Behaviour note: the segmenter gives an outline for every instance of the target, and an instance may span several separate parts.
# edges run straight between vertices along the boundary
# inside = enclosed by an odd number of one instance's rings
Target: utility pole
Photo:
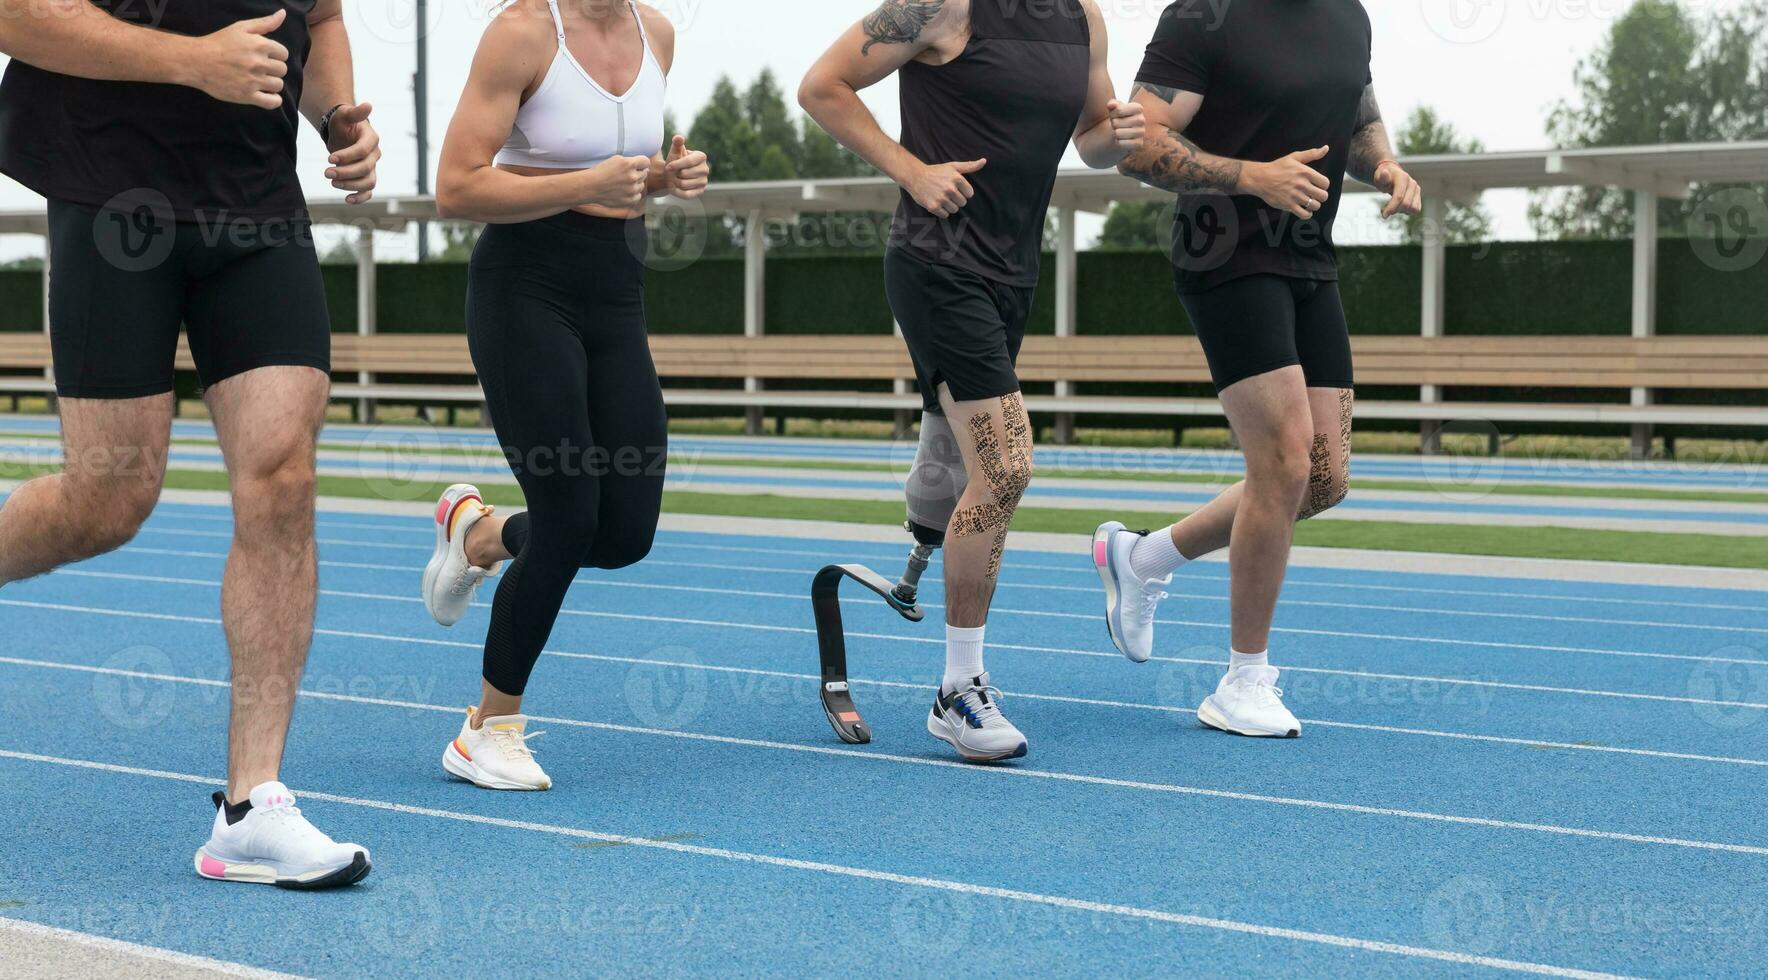
[[[430,194],[430,180],[428,170],[427,51],[427,0],[416,0],[415,23],[417,32],[416,43],[416,66],[413,82],[415,109],[417,176],[417,192],[421,197]],[[417,225],[418,237],[417,255],[420,262],[427,261],[429,254],[428,224],[420,221]]]

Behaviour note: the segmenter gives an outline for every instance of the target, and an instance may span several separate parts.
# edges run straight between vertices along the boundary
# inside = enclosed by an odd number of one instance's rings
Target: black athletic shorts
[[[270,366],[305,366],[330,371],[330,322],[310,224],[306,221],[177,222],[146,208],[128,212],[88,207],[52,199],[48,203],[51,340],[58,395],[70,398],[115,399],[144,397],[172,392],[179,327],[184,327],[200,382],[206,387],[250,370]]]
[[[1201,292],[1179,294],[1203,346],[1217,392],[1242,380],[1290,366],[1301,365],[1309,387],[1354,389],[1355,385],[1348,327],[1336,281],[1258,274],[1235,279]]]
[[[887,299],[907,344],[927,412],[940,413],[938,386],[946,383],[954,400],[960,402],[998,398],[1021,390],[1014,365],[1022,345],[1035,288],[1011,286],[956,267],[933,262],[902,249],[888,249],[885,262]]]

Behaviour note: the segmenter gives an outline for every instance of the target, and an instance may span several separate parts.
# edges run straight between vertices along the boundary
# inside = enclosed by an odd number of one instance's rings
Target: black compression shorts
[[[309,222],[302,220],[216,223],[175,222],[148,209],[129,212],[87,207],[53,199],[48,202],[51,340],[58,395],[69,398],[122,399],[166,394],[174,389],[175,356],[181,323],[186,330],[197,374],[204,387],[263,366],[304,366],[330,371],[330,319]]]
[[[938,386],[945,383],[957,403],[998,398],[1021,390],[1014,366],[1023,341],[1035,289],[1002,283],[950,265],[935,262],[894,247],[887,252],[885,263],[887,298],[909,349],[927,412],[940,413]]]
[[[1353,389],[1355,384],[1348,328],[1337,282],[1262,274],[1238,278],[1202,292],[1179,294],[1205,351],[1217,392],[1243,380],[1294,365],[1302,366],[1308,387]]]

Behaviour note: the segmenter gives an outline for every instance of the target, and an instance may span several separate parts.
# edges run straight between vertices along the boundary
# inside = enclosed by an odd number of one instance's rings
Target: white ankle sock
[[[946,625],[947,641],[946,664],[943,683],[946,688],[968,687],[974,678],[984,673],[983,656],[985,627],[965,628]]]
[[[1255,666],[1259,667],[1268,666],[1268,656],[1266,651],[1250,654],[1242,653],[1238,651],[1231,650],[1229,671],[1233,672],[1243,667]]]
[[[1171,527],[1142,537],[1133,547],[1130,555],[1131,571],[1144,580],[1164,579],[1189,561],[1179,552],[1173,540]]]

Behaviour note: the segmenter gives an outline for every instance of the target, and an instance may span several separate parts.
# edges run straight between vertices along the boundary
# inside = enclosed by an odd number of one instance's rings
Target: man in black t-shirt
[[[341,0],[177,0],[148,4],[64,2],[0,16],[0,49],[14,57],[0,86],[0,170],[48,198],[49,325],[64,447],[64,470],[19,486],[0,508],[0,586],[127,545],[157,502],[164,477],[174,403],[175,358],[182,325],[218,436],[234,504],[233,540],[221,592],[222,622],[232,661],[228,780],[194,869],[205,878],[309,889],[356,883],[370,871],[368,850],[332,841],[304,818],[279,776],[291,714],[311,640],[317,584],[314,530],[315,444],[328,401],[330,336],[324,292],[294,157],[301,116],[315,125],[331,150],[326,177],[358,204],[372,195],[379,151],[367,104],[356,104]]]
[[[1104,20],[1094,0],[886,0],[845,34],[804,77],[799,101],[820,126],[902,186],[886,262],[886,293],[909,350],[923,399],[922,450],[908,489],[910,524],[923,550],[945,543],[947,654],[945,675],[928,720],[928,731],[974,762],[1026,755],[1027,741],[1003,716],[983,665],[983,637],[1010,523],[1032,476],[1032,433],[1015,367],[1038,278],[1044,220],[1062,157],[1071,144],[1089,166],[1115,167],[1143,136],[1143,110],[1113,97]],[[897,73],[903,110],[900,141],[886,135],[856,93]]]
[[[1119,166],[1123,173],[1179,195],[1173,241],[1174,282],[1206,354],[1222,404],[1246,458],[1246,479],[1179,523],[1161,532],[1137,534],[1109,521],[1096,531],[1092,553],[1106,590],[1108,623],[1114,643],[1132,660],[1143,663],[1152,653],[1154,611],[1174,571],[1188,561],[1230,547],[1232,648],[1228,673],[1198,711],[1203,724],[1241,735],[1295,737],[1301,726],[1283,705],[1266,649],[1296,523],[1337,505],[1347,493],[1354,382],[1348,330],[1338,292],[1332,232],[1346,173],[1390,195],[1382,217],[1420,212],[1420,187],[1395,160],[1373,91],[1369,17],[1358,0],[1248,1],[1223,5],[1177,0],[1164,11],[1131,96],[1148,110],[1148,139]]]

